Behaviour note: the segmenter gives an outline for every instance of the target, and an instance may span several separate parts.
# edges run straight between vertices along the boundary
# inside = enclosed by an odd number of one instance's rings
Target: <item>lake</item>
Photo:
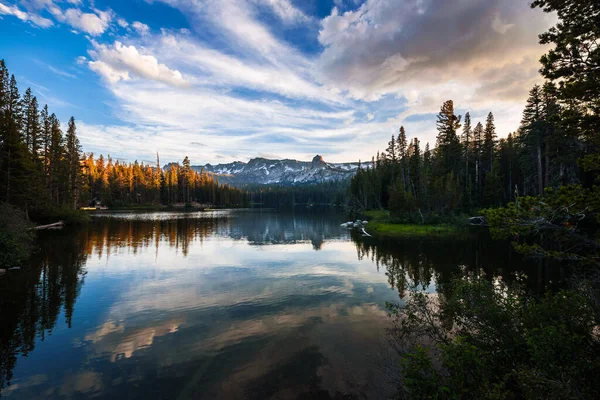
[[[87,227],[39,233],[39,250],[27,268],[0,276],[0,395],[9,399],[54,398],[267,399],[344,399],[383,398],[392,394],[397,373],[395,356],[388,346],[385,332],[390,323],[385,302],[401,302],[411,284],[433,293],[455,276],[485,275],[491,279],[520,280],[535,292],[564,280],[562,269],[525,261],[512,252],[508,243],[492,242],[485,232],[468,232],[452,238],[367,238],[338,226],[349,218],[335,211],[306,210],[283,212],[264,210],[228,210],[191,213],[175,212],[139,213],[126,212],[97,214]]]

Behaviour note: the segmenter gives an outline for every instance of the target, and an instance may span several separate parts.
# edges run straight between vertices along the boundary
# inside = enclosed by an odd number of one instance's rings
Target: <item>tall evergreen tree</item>
[[[534,176],[537,183],[536,189],[537,195],[543,195],[544,182],[543,165],[544,124],[543,119],[543,102],[542,91],[539,85],[535,85],[531,90],[524,110],[521,125],[522,140],[524,145],[524,169]]]
[[[484,139],[482,152],[484,157],[485,163],[485,168],[487,172],[492,172],[494,164],[494,151],[496,144],[497,136],[495,126],[494,117],[491,111],[487,117],[485,126],[484,131]]]
[[[482,179],[482,155],[483,143],[484,129],[482,124],[479,121],[473,131],[473,140],[472,142],[473,156],[475,160],[475,183],[476,191],[478,198],[478,200],[481,195]]]
[[[472,129],[470,113],[468,111],[465,115],[463,126],[462,141],[464,160],[464,178],[465,190],[468,195],[469,200],[471,197],[471,180],[469,170],[470,157],[472,136]]]
[[[73,210],[77,208],[80,187],[81,185],[81,147],[76,134],[76,126],[74,117],[71,117],[68,123],[67,133],[65,137],[66,143],[65,166],[67,171],[67,192],[68,204],[73,206]]]
[[[399,130],[398,139],[396,140],[397,150],[396,152],[398,157],[400,160],[400,177],[403,189],[406,190],[407,188],[408,171],[407,168],[407,151],[408,145],[405,128],[402,125]]]
[[[51,129],[50,135],[49,158],[48,162],[49,166],[49,172],[50,196],[54,204],[58,205],[64,202],[65,173],[64,154],[64,142],[63,133],[60,127],[60,123],[55,114],[53,114],[49,117]]]
[[[393,135],[392,134],[391,139],[388,143],[388,147],[386,150],[387,154],[392,162],[395,164],[397,162],[397,158],[396,149],[397,151],[395,136]]]
[[[23,109],[21,100],[15,77],[12,75],[9,82],[5,102],[4,118],[5,122],[4,144],[2,170],[5,174],[4,178],[5,200],[7,203],[23,201],[24,199],[19,195],[22,193],[21,188],[25,184],[23,175],[25,156],[25,146],[21,131],[23,119]]]
[[[437,127],[438,131],[436,151],[439,164],[440,172],[444,174],[452,172],[457,176],[460,169],[461,153],[461,147],[457,132],[461,125],[461,116],[456,116],[454,112],[454,104],[452,100],[448,100],[442,106],[440,112],[437,117]]]

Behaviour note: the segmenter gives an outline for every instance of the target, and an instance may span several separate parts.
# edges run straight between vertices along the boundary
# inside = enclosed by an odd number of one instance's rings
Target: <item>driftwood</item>
[[[46,225],[38,226],[32,229],[37,230],[56,229],[62,229],[65,225],[64,221],[60,221],[55,223]]]
[[[472,217],[468,218],[468,221],[469,225],[476,226],[489,226],[487,222],[487,220],[485,216],[474,216],[476,217]]]

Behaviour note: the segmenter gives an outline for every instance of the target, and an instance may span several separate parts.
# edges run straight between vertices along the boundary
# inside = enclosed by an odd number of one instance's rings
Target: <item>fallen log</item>
[[[468,218],[468,221],[469,225],[476,226],[489,226],[487,222],[487,218],[484,216],[474,216],[476,217],[472,217]]]
[[[371,237],[373,236],[368,233],[366,231],[363,227],[362,230],[363,236]]]
[[[55,223],[46,225],[38,226],[32,229],[37,230],[56,229],[62,229],[65,225],[64,221],[60,221]]]

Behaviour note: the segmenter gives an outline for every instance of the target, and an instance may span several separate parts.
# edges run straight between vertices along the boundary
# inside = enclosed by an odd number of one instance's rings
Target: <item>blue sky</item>
[[[177,161],[188,155],[195,164],[227,162],[255,157],[310,159],[318,152],[328,161],[369,160],[404,124],[410,137],[418,136],[423,142],[435,143],[435,115],[444,100],[453,99],[460,115],[469,110],[475,120],[484,120],[489,110],[495,113],[500,137],[517,129],[527,92],[538,80],[539,58],[545,49],[537,43],[537,36],[554,22],[554,17],[529,8],[523,0],[180,0],[0,0],[0,55],[17,78],[21,91],[28,87],[64,121],[75,115],[84,151],[107,154],[120,159],[152,162],[157,151],[163,161]]]

